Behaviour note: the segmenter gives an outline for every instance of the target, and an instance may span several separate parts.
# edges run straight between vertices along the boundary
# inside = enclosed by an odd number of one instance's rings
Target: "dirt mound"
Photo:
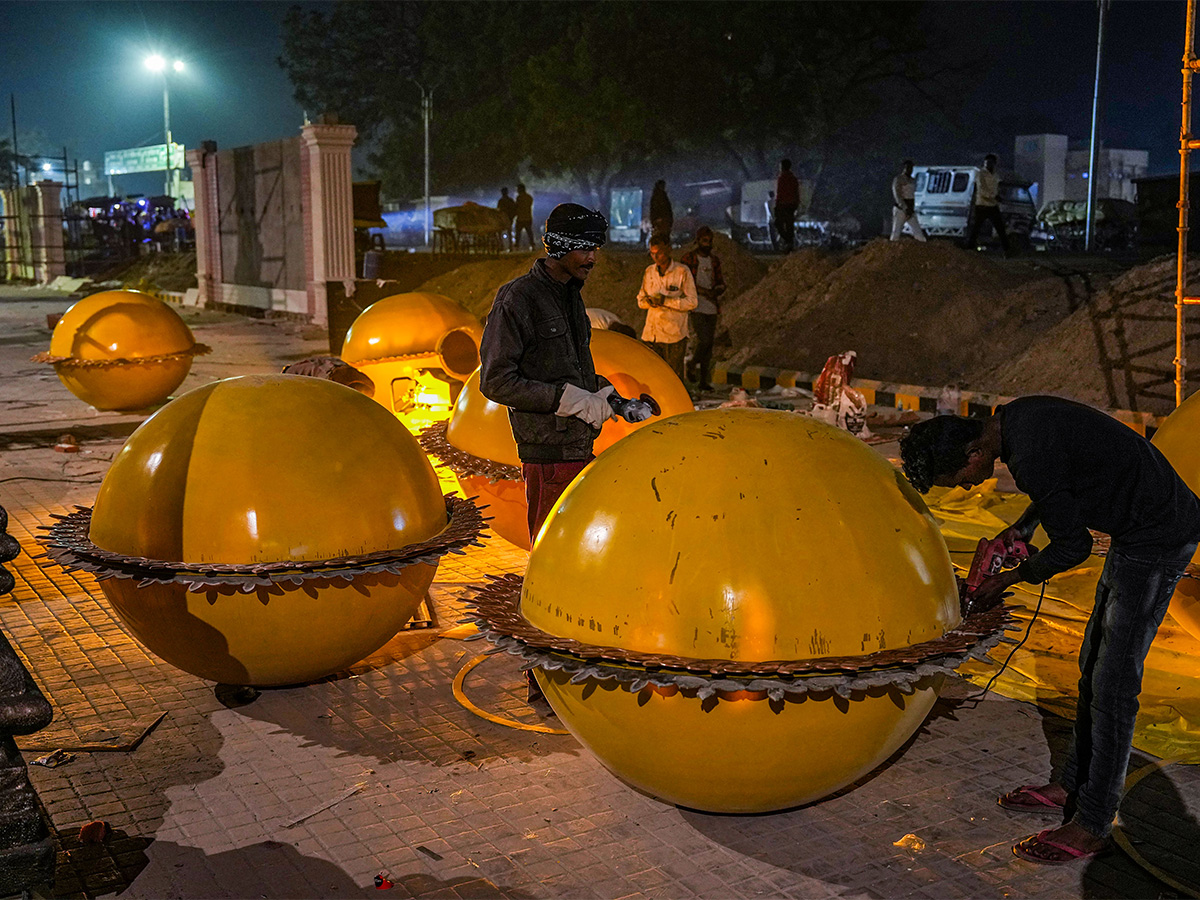
[[[119,263],[91,277],[93,282],[118,281],[140,289],[153,289],[176,292],[182,292],[197,286],[197,272],[196,255],[194,251],[174,253],[155,253]]]
[[[1165,413],[1174,409],[1173,367],[1175,332],[1174,298],[1176,263],[1174,255],[1158,258],[1126,272],[1080,305],[1070,316],[1028,346],[1014,358],[980,374],[980,379],[999,392],[1010,394],[1043,392],[1061,395],[1102,406]],[[1192,321],[1188,329],[1186,356],[1200,360],[1200,325],[1195,312],[1189,310]],[[1189,282],[1194,285],[1200,277],[1200,260],[1190,267]]]
[[[495,296],[496,290],[505,283],[527,272],[535,256],[531,254],[513,254],[497,257],[490,257],[465,263],[450,271],[433,277],[414,290],[421,292],[429,292],[441,294],[456,300],[481,319],[488,313]]]
[[[597,254],[596,264],[582,291],[587,306],[609,309],[640,332],[646,313],[637,307],[636,297],[644,270],[650,263],[648,251],[621,247],[606,247]],[[505,283],[525,273],[539,254],[520,254],[469,262],[449,272],[426,281],[418,290],[440,293],[457,300],[481,318],[489,310],[497,289]],[[723,272],[728,287],[727,300],[739,296],[761,280],[767,268],[760,260],[723,235],[717,234],[714,243],[714,250],[721,259]],[[688,249],[689,245],[674,251],[676,260]]]
[[[1033,267],[1006,265],[947,243],[876,240],[851,253],[807,250],[786,257],[760,283],[729,305],[726,322],[736,349],[731,361],[818,372],[830,354],[851,349],[858,351],[858,376],[931,385],[955,382],[978,389],[977,373],[990,369],[1070,314],[1076,286],[1068,279]]]

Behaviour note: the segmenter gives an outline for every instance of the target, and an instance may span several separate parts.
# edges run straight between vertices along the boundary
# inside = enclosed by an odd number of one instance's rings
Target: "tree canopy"
[[[866,2],[811,3],[435,2],[409,2],[337,5],[329,14],[293,9],[285,19],[282,64],[294,85],[297,99],[310,113],[332,111],[357,126],[372,150],[369,159],[389,195],[411,196],[419,190],[422,155],[419,84],[433,92],[434,175],[438,184],[457,191],[523,173],[564,184],[599,203],[612,183],[687,157],[731,178],[769,178],[782,154],[791,156],[802,174],[817,181],[832,156],[855,142],[854,123],[877,106],[887,85],[928,85],[933,76],[920,62],[924,45],[918,4]]]

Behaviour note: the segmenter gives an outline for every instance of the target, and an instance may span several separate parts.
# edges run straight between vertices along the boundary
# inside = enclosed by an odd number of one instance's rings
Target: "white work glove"
[[[565,387],[558,407],[555,414],[563,417],[576,416],[595,428],[599,428],[609,419],[615,415],[607,400],[607,396],[615,390],[612,386],[608,386],[595,393],[587,391],[568,383]]]

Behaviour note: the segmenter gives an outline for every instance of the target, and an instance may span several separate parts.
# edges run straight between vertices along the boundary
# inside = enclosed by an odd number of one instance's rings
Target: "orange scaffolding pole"
[[[1177,276],[1175,298],[1176,322],[1176,350],[1174,362],[1175,406],[1180,406],[1184,399],[1186,383],[1185,328],[1185,309],[1187,305],[1200,303],[1200,297],[1187,297],[1187,253],[1189,222],[1189,159],[1191,150],[1200,148],[1200,142],[1192,139],[1191,131],[1192,75],[1199,66],[1194,51],[1195,15],[1196,0],[1187,0],[1185,39],[1182,73],[1182,120],[1180,134],[1180,190],[1178,227]]]

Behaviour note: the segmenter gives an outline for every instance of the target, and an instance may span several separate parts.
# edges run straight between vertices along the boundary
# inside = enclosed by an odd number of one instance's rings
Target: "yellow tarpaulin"
[[[1073,719],[1077,695],[1078,655],[1086,623],[1093,607],[1095,590],[1104,560],[1092,555],[1086,564],[1056,577],[1047,584],[1041,610],[1026,643],[1016,651],[1003,674],[993,683],[992,690],[1008,697],[1032,702],[1054,713]],[[1160,757],[1200,765],[1200,643],[1177,625],[1168,614],[1159,631],[1146,661],[1134,747]],[[980,537],[992,537],[1016,520],[1029,502],[1023,494],[997,493],[995,478],[971,490],[934,488],[926,498],[931,511],[937,519],[957,567],[965,574]],[[1038,602],[1040,586],[1019,585],[1007,603],[1020,621],[1023,630],[1011,633],[1018,639],[1023,636]],[[970,662],[959,671],[980,688],[994,675],[1013,645],[1001,644],[992,652],[993,664]],[[1043,548],[1048,540],[1039,528],[1032,543]]]

